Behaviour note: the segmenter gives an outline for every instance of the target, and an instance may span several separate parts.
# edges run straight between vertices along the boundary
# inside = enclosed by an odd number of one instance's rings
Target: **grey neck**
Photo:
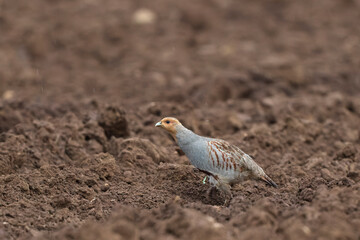
[[[177,140],[180,147],[186,145],[195,141],[199,139],[197,138],[201,137],[190,130],[181,125],[180,125],[176,127],[177,132],[176,135]]]

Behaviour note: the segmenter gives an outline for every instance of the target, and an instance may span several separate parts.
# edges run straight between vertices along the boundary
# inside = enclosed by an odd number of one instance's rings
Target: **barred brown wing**
[[[230,170],[239,171],[241,172],[247,168],[247,162],[248,162],[247,158],[251,158],[237,147],[228,143],[228,142],[221,140],[215,140],[211,141],[208,141],[208,146],[209,154],[213,167],[217,168],[217,169],[226,171]]]

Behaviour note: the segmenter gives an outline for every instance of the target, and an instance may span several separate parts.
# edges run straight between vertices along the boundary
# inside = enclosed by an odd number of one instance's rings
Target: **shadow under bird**
[[[176,118],[170,117],[165,117],[154,126],[161,127],[171,134],[181,149],[189,159],[192,165],[208,175],[210,184],[218,189],[231,196],[231,185],[241,182],[248,179],[252,179],[261,180],[272,186],[277,188],[277,185],[252,158],[236,146],[229,143],[224,140],[200,136],[183,126]]]

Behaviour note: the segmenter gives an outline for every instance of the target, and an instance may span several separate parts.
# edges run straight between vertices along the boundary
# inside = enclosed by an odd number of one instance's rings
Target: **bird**
[[[224,140],[201,136],[188,129],[181,124],[179,120],[173,117],[165,117],[154,125],[156,126],[165,129],[175,140],[180,148],[189,159],[191,164],[200,171],[206,174],[211,185],[232,198],[231,187],[232,185],[240,183],[245,180],[250,179],[261,180],[271,186],[277,188],[278,186],[264,171],[249,155],[245,153],[238,147]],[[205,183],[206,178],[205,176],[204,181]]]

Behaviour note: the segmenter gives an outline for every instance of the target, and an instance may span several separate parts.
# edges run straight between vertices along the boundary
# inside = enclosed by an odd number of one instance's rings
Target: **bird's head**
[[[183,125],[179,122],[179,120],[178,119],[171,117],[166,117],[162,119],[162,120],[155,124],[156,127],[160,127],[166,130],[167,131],[176,139],[176,135],[178,127]]]

